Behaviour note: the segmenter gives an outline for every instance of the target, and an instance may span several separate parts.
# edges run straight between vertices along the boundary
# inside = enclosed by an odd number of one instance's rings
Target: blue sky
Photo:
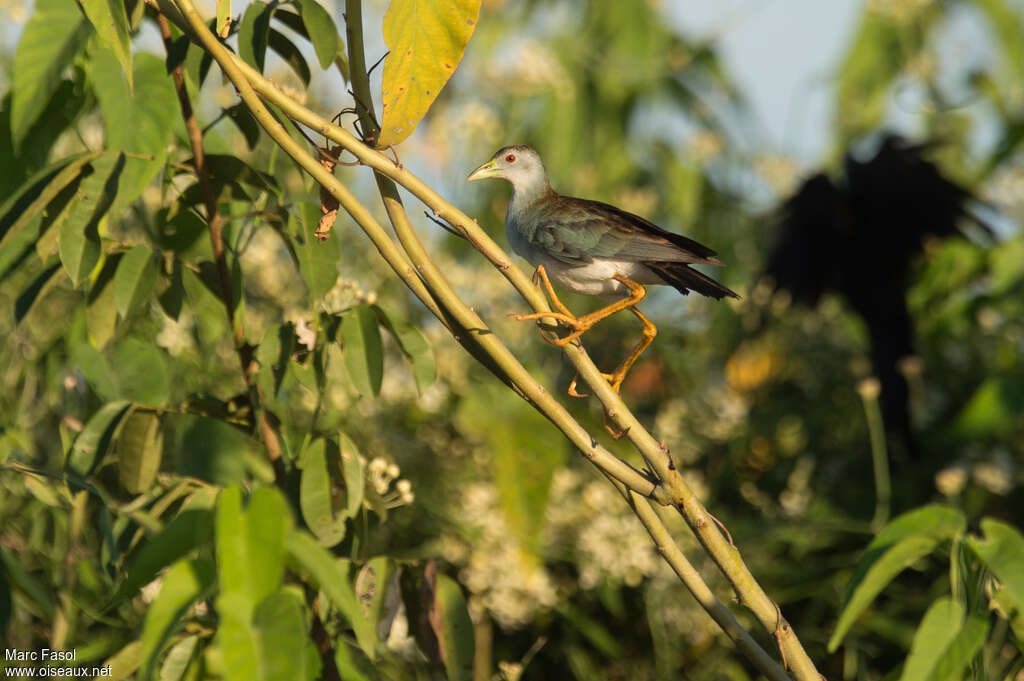
[[[716,37],[720,55],[730,73],[752,105],[762,128],[760,138],[771,141],[779,150],[801,160],[812,161],[821,157],[828,139],[832,100],[831,77],[847,49],[851,31],[857,27],[863,0],[674,0],[665,3],[666,15],[685,35],[696,38]]]

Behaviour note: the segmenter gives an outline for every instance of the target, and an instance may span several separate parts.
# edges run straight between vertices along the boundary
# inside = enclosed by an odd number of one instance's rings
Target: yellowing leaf
[[[390,51],[385,61],[383,78],[381,147],[399,143],[411,134],[454,71],[462,57],[477,22],[481,0],[392,0],[383,20],[383,36]]]

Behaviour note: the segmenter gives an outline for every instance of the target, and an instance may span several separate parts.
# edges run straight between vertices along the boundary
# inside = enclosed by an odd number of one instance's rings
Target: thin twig
[[[466,236],[448,225],[447,223],[431,215],[428,211],[424,210],[424,215],[430,220],[446,231],[453,235],[466,240]]]

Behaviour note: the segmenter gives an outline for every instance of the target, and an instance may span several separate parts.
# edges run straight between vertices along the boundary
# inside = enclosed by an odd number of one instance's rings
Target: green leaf
[[[159,592],[147,609],[141,637],[140,664],[143,671],[142,678],[150,678],[156,665],[157,657],[172,635],[181,628],[183,619],[189,607],[211,589],[215,581],[215,568],[209,559],[181,560],[171,567],[163,577]]]
[[[72,129],[82,114],[94,104],[94,97],[85,84],[84,72],[74,71],[73,80],[64,78],[57,87],[49,102],[23,137],[16,154],[11,131],[11,109],[12,95],[9,91],[0,101],[0,157],[13,160],[4,166],[0,166],[0,200],[4,200],[23,182],[48,164],[52,148],[66,130]],[[66,156],[62,161],[70,160]]]
[[[261,487],[254,492],[247,509],[243,512],[241,490],[233,485],[221,493],[216,512],[216,544],[221,596],[234,596],[233,605],[245,608],[250,615],[258,603],[278,589],[283,578],[285,541],[291,530],[290,513],[283,497],[274,489]],[[249,615],[242,613],[247,621]]]
[[[46,297],[60,282],[63,278],[63,273],[59,264],[54,264],[39,274],[18,296],[15,302],[14,311],[15,324],[19,324],[28,314],[36,302]]]
[[[1008,600],[1019,615],[1024,613],[1024,538],[1019,531],[1010,525],[990,518],[986,518],[981,520],[981,528],[984,534],[983,539],[972,536],[968,537],[968,545],[979,558],[999,580],[1001,584],[1002,598]]]
[[[916,535],[925,535],[940,540],[952,539],[963,533],[966,527],[966,519],[962,512],[957,509],[938,505],[928,505],[902,514],[891,521],[879,532],[866,549],[866,553],[878,549],[883,549],[905,538]],[[868,558],[866,555],[862,562]]]
[[[154,579],[161,570],[208,543],[213,537],[213,511],[200,508],[190,507],[182,510],[159,532],[144,542],[131,560],[123,581],[116,591],[108,607],[113,606],[134,595],[140,588]]]
[[[109,50],[97,49],[89,62],[89,74],[102,111],[107,148],[131,152],[134,156],[128,159],[115,212],[120,217],[121,210],[137,197],[162,167],[168,152],[168,143],[174,130],[181,125],[178,101],[162,60],[150,54],[138,53],[134,61],[135,96],[130,93],[116,58]],[[150,158],[139,158],[134,155],[141,155]]]
[[[230,107],[225,110],[225,116],[235,125],[245,138],[247,146],[251,151],[255,148],[259,140],[261,129],[258,123],[248,108],[245,104],[240,103]]]
[[[131,40],[124,0],[78,0],[86,16],[92,24],[98,35],[102,44],[113,51],[121,65],[129,87],[129,93],[134,94],[131,46]]]
[[[168,402],[171,387],[165,352],[152,342],[132,337],[124,340],[112,353],[113,370],[116,375],[117,389],[117,396],[153,406],[163,405]]]
[[[114,280],[115,299],[118,312],[123,319],[136,310],[149,300],[153,293],[158,273],[157,262],[151,249],[144,245],[137,245],[125,253],[118,267]]]
[[[278,324],[268,327],[256,350],[256,358],[260,366],[257,377],[263,390],[274,397],[278,394],[292,360],[292,356],[295,349],[295,333],[294,324],[288,323]]]
[[[1018,382],[1003,376],[996,375],[986,378],[979,386],[955,418],[952,427],[960,437],[974,439],[998,436],[1009,436],[1019,428],[1021,412],[1024,408],[1024,390]]]
[[[336,56],[342,48],[342,42],[339,36],[337,28],[329,13],[315,0],[297,0],[296,3],[308,36],[313,46],[319,63],[322,69],[328,69],[334,61]]]
[[[10,71],[12,75],[11,130],[15,149],[19,148],[29,130],[43,111],[60,84],[62,74],[85,44],[92,31],[76,4],[65,0],[38,0],[22,32]]]
[[[378,677],[374,672],[374,665],[362,651],[344,639],[338,639],[335,645],[335,661],[341,677],[344,681],[372,681]]]
[[[182,275],[182,264],[176,257],[170,264],[170,272],[161,272],[158,285],[158,301],[164,313],[173,319],[178,320],[184,301],[185,293]]]
[[[380,331],[376,315],[369,305],[360,305],[344,313],[341,324],[341,332],[346,364],[351,378],[356,388],[363,396],[378,395],[380,390],[383,377],[383,352]]]
[[[305,86],[309,85],[311,74],[308,64],[298,48],[283,34],[272,28],[268,28],[268,44],[292,69]]]
[[[369,622],[372,629],[381,640],[386,639],[388,626],[382,627],[382,622],[388,625],[392,617],[385,611],[388,606],[388,591],[393,587],[392,582],[395,575],[395,568],[393,563],[387,556],[379,556],[368,561],[358,573],[355,583],[356,595],[364,616]]]
[[[473,677],[473,662],[475,651],[475,642],[473,625],[461,589],[455,581],[443,574],[437,574],[434,579],[434,598],[429,615],[431,625],[437,637],[447,676],[450,681],[470,681]]]
[[[184,678],[195,653],[199,639],[198,635],[192,635],[181,639],[170,648],[160,669],[159,677],[160,681],[180,681]]]
[[[123,648],[118,652],[105,660],[102,666],[110,668],[103,671],[110,672],[103,678],[115,681],[120,681],[126,679],[136,671],[141,663],[141,641],[134,641]]]
[[[382,128],[379,146],[398,144],[410,135],[457,67],[474,30],[482,0],[392,0],[384,16],[383,33],[389,52],[384,64],[382,93]]]
[[[47,207],[71,185],[79,181],[84,167],[99,157],[102,153],[89,153],[61,161],[37,173],[24,184],[17,193],[6,200],[0,210],[0,278],[4,277],[25,255],[40,236],[39,228],[45,218],[54,219]]]
[[[0,565],[12,590],[20,592],[33,604],[33,610],[37,609],[49,619],[54,617],[56,610],[54,595],[50,592],[49,588],[35,578],[23,565],[21,559],[11,554],[8,549],[0,547]]]
[[[60,225],[59,253],[62,264],[76,287],[84,281],[99,260],[101,248],[99,232],[99,224],[113,205],[117,195],[120,178],[126,167],[126,160],[123,154],[101,157],[92,162],[88,170],[83,169],[83,174],[88,173],[81,182],[69,212]]]
[[[926,681],[933,678],[933,671],[939,658],[961,630],[964,617],[964,608],[960,603],[949,598],[940,598],[930,606],[916,632],[913,641],[912,646],[899,681]]]
[[[835,650],[857,618],[873,601],[886,585],[904,569],[934,550],[944,541],[954,538],[963,532],[966,524],[964,516],[954,509],[937,506],[927,506],[899,516],[886,526],[870,544],[855,571],[844,606],[835,629],[828,643],[829,652]]]
[[[95,467],[108,450],[116,429],[130,404],[128,401],[120,400],[106,404],[91,416],[82,430],[75,439],[68,453],[65,468],[84,478],[91,474]]]
[[[363,464],[360,458],[358,449],[348,436],[343,433],[339,433],[340,456],[342,465],[342,471],[346,488],[346,502],[345,517],[355,517],[362,507],[364,492]]]
[[[117,311],[115,299],[113,282],[115,273],[122,257],[122,253],[114,253],[105,258],[102,268],[91,285],[87,298],[86,323],[89,341],[96,349],[103,350],[113,338],[115,334],[117,323]]]
[[[344,537],[346,529],[346,515],[337,513],[336,508],[342,501],[334,501],[339,493],[341,473],[339,467],[340,453],[336,445],[322,438],[315,438],[303,449],[299,459],[302,470],[300,486],[300,506],[304,520],[323,545],[329,547],[337,545]]]
[[[241,592],[220,593],[216,601],[217,610],[220,616],[215,640],[222,659],[224,677],[229,681],[250,681],[262,679],[259,653],[255,633],[252,626],[252,614],[255,608]]]
[[[381,324],[385,326],[398,343],[403,354],[410,363],[417,389],[421,395],[436,380],[436,369],[432,349],[426,338],[415,325],[411,324],[381,305],[374,305],[373,307]]]
[[[259,71],[263,73],[265,62],[265,57],[269,36],[269,25],[273,10],[264,2],[258,0],[253,2],[247,7],[239,26],[238,39],[239,54],[244,61],[256,67]]]
[[[260,654],[261,675],[257,678],[276,681],[311,680],[319,678],[321,659],[306,632],[306,606],[301,593],[292,586],[272,595],[258,606],[253,617],[253,625]]]
[[[341,569],[334,557],[309,534],[296,530],[287,538],[286,543],[290,568],[296,573],[308,576],[308,580],[321,590],[338,609],[352,627],[361,649],[372,660],[376,658],[376,635],[372,626],[360,607],[346,571]]]
[[[118,460],[118,473],[121,484],[132,494],[139,494],[149,490],[155,479],[161,464],[163,449],[163,440],[160,416],[152,410],[135,408],[125,417],[115,438],[115,448]]]
[[[989,626],[986,616],[975,613],[969,616],[954,640],[947,646],[941,657],[937,660],[931,678],[937,681],[959,681],[965,677],[965,672],[981,650],[989,631]]]

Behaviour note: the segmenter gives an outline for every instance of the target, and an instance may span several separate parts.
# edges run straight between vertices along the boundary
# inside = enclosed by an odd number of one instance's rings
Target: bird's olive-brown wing
[[[557,259],[568,264],[584,264],[596,258],[648,262],[655,261],[721,265],[713,250],[689,238],[664,230],[643,218],[601,202],[562,196],[555,196],[530,210],[531,215],[522,217],[535,222],[528,231],[532,244]]]

